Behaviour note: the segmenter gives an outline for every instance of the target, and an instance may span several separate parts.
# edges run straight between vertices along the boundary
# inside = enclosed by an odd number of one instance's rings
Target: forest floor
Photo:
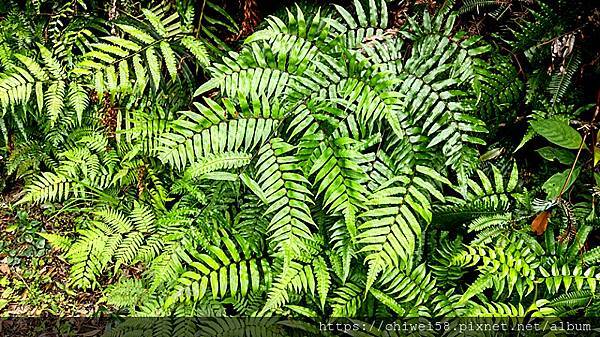
[[[37,233],[44,232],[57,232],[57,228],[63,233],[75,230],[74,226],[68,217],[58,218],[49,218],[41,208],[32,208],[24,209],[11,206],[17,198],[18,192],[0,195],[0,263],[0,316],[89,316],[93,313],[98,311],[99,292],[77,292],[71,289],[68,285],[69,266],[61,257],[59,252],[51,248],[49,243]]]

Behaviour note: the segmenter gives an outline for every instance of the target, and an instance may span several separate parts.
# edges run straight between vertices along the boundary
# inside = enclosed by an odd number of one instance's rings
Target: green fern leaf
[[[175,79],[177,76],[177,61],[175,55],[173,51],[167,42],[161,41],[160,45],[160,49],[166,65],[166,67],[172,79]],[[149,57],[148,62],[151,62]],[[156,85],[156,79],[155,82]]]

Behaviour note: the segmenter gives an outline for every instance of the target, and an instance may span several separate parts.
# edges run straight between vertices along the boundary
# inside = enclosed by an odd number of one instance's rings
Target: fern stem
[[[566,179],[556,200],[560,199],[571,177],[579,158],[587,137],[590,133],[593,128],[589,127],[585,129],[586,131],[579,146],[577,154]],[[600,88],[597,94],[597,103],[595,109],[594,114],[590,122],[590,126],[594,124],[600,112]]]
[[[565,181],[556,199],[557,200],[561,199],[562,196],[566,188],[567,187],[575,168],[582,150],[585,143],[585,141],[589,133],[587,132],[586,132],[579,146],[579,148],[574,161],[572,165]]]
[[[199,38],[200,32],[202,29],[202,21],[203,19],[206,2],[206,0],[203,0],[203,1],[200,13],[197,30],[196,33],[196,38]]]

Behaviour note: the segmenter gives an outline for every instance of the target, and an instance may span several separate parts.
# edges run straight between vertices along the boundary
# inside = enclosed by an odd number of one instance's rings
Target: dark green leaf
[[[582,141],[582,138],[578,131],[573,128],[565,121],[554,119],[549,119],[545,120],[540,120],[532,121],[531,124],[535,132],[547,139],[549,141],[555,144],[568,149],[578,149]]]

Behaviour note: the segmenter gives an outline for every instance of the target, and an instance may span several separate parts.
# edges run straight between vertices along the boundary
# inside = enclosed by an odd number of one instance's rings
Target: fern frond
[[[412,268],[408,267],[405,269],[390,268],[384,271],[379,282],[378,288],[402,303],[414,303],[418,305],[425,302],[436,290],[436,280],[427,272],[425,263]]]
[[[47,233],[39,233],[39,235],[49,242],[52,246],[60,251],[67,251],[70,247],[72,244],[71,240],[68,238],[57,234]]]
[[[314,266],[314,272],[317,283],[317,290],[321,306],[321,310],[323,310],[325,306],[328,296],[329,290],[331,286],[331,278],[328,267],[323,257],[320,256],[316,258]]]
[[[368,204],[371,208],[360,216],[369,219],[358,227],[360,233],[357,237],[358,244],[364,246],[359,252],[369,252],[364,262],[369,264],[368,280],[373,280],[379,272],[391,266],[403,267],[410,266],[416,247],[421,243],[421,223],[430,223],[432,216],[429,194],[444,201],[443,196],[431,182],[433,177],[443,181],[442,177],[425,167],[417,166],[414,172],[409,172],[405,175],[396,176],[386,182],[370,196]],[[367,281],[367,289],[368,289],[372,281]]]
[[[264,193],[264,197],[269,206],[265,214],[273,214],[268,229],[269,239],[274,244],[278,251],[283,252],[288,259],[306,249],[304,240],[312,240],[312,229],[317,227],[312,218],[309,206],[313,204],[311,191],[307,188],[309,182],[300,173],[297,161],[290,153],[295,148],[279,139],[274,138],[259,151],[259,157],[257,161],[257,182]]]
[[[184,176],[188,178],[197,178],[207,173],[222,170],[227,170],[242,167],[248,165],[253,157],[245,152],[224,152],[226,153],[215,154],[202,158],[197,158],[200,160],[191,164],[191,166],[186,169]]]
[[[197,104],[198,113],[189,111],[182,113],[181,118],[171,124],[172,132],[163,133],[159,140],[161,145],[158,151],[158,156],[161,161],[172,165],[179,170],[187,166],[188,162],[192,162],[199,158],[214,154],[232,151],[250,151],[265,142],[278,124],[278,120],[270,117],[270,115],[257,117],[242,118],[226,120],[226,113],[235,113],[232,106],[225,100],[225,109],[209,99],[205,99],[207,105]],[[278,111],[264,111],[277,117]],[[254,112],[247,111],[248,115],[253,116]]]
[[[268,313],[286,304],[289,300],[289,292],[293,291],[297,293],[303,291],[314,293],[316,284],[313,270],[310,265],[304,265],[294,261],[285,264],[283,269],[269,290],[267,300],[260,314]]]
[[[357,285],[352,283],[346,283],[345,285],[340,287],[333,291],[334,296],[330,300],[333,309],[332,316],[335,317],[355,317],[363,303],[362,296],[363,298],[363,289]]]
[[[267,261],[248,257],[242,257],[234,250],[224,250],[215,246],[210,246],[206,249],[212,254],[199,254],[195,257],[199,260],[190,263],[194,270],[185,271],[178,280],[179,284],[167,300],[166,306],[168,307],[177,301],[196,301],[210,293],[214,299],[219,297],[224,298],[227,294],[234,298],[239,292],[240,296],[246,296],[249,291],[255,292],[260,288],[262,275],[268,274],[269,265]]]
[[[552,77],[548,85],[548,91],[552,95],[551,102],[560,102],[563,98],[567,92],[572,83],[574,75],[578,70],[581,63],[581,57],[578,51],[574,51],[570,56],[566,62],[564,70],[560,70],[552,75]]]

